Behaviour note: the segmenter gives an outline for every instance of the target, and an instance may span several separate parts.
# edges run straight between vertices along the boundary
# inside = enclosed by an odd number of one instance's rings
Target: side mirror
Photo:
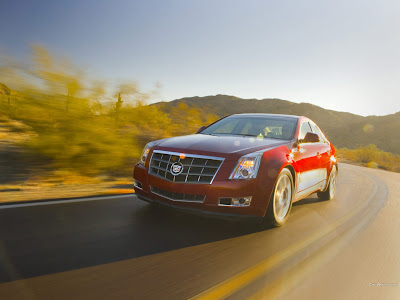
[[[197,130],[196,134],[200,132],[206,128],[208,126],[202,126]]]
[[[307,132],[307,135],[306,133],[304,140],[303,138],[302,142],[307,143],[315,143],[320,141],[319,136],[317,134],[309,132]]]

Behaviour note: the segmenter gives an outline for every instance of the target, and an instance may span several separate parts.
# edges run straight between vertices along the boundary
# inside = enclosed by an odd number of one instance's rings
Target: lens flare
[[[368,134],[372,133],[373,132],[375,128],[374,125],[368,123],[363,126],[363,131]]]

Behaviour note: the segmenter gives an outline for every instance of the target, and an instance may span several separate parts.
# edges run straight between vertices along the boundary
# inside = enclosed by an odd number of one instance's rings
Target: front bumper
[[[181,207],[174,204],[171,204],[167,202],[149,198],[145,197],[141,195],[137,194],[137,198],[146,202],[154,204],[160,204],[160,205],[192,214],[200,216],[204,216],[219,219],[228,220],[232,221],[233,220],[247,221],[260,222],[262,221],[262,217],[251,215],[238,214],[230,213],[225,213],[208,211],[203,209],[199,209],[188,207]]]
[[[248,180],[219,180],[217,176],[211,184],[174,183],[148,173],[147,169],[143,165],[137,164],[134,170],[133,178],[141,183],[141,187],[135,187],[135,192],[140,199],[150,202],[155,202],[169,206],[200,213],[231,217],[264,217],[269,201],[269,196],[271,192],[270,184],[260,183],[264,180],[260,178]],[[159,189],[169,192],[174,193],[188,194],[205,196],[203,202],[187,201],[177,201],[153,192]],[[251,204],[245,207],[225,206],[218,205],[219,198],[234,197],[245,197],[252,196]]]

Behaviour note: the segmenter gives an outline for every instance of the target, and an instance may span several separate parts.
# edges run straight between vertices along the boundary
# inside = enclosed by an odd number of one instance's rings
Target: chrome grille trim
[[[173,201],[182,202],[186,202],[203,203],[206,197],[205,195],[187,194],[172,192],[168,192],[158,188],[151,186],[150,185],[150,189],[152,193],[159,196]]]
[[[206,184],[210,184],[212,183],[222,164],[225,159],[220,157],[191,154],[172,152],[168,151],[154,150],[150,159],[149,169],[149,173],[155,176],[160,177],[168,181],[180,183]],[[183,171],[178,175],[172,174],[170,170],[171,165],[176,162],[180,162],[183,166]],[[186,157],[181,158],[182,154]],[[175,160],[171,159],[175,156]]]

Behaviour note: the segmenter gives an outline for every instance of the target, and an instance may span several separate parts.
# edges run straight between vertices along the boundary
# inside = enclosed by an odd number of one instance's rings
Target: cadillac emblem
[[[183,165],[179,162],[175,162],[175,163],[171,165],[170,171],[172,174],[172,175],[176,176],[182,173],[183,169]]]

